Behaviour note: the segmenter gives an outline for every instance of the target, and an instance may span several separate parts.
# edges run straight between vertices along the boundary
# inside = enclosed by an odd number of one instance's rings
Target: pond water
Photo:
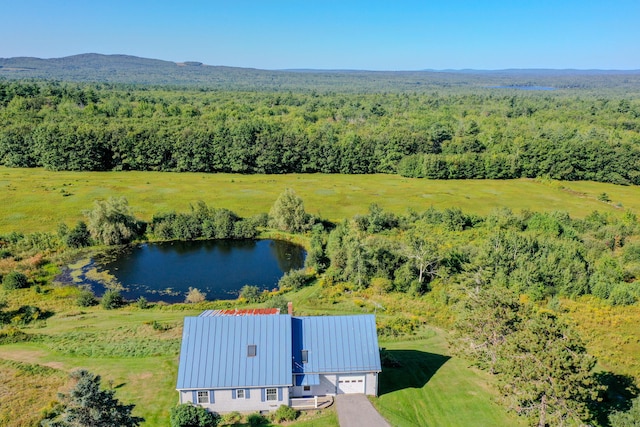
[[[254,285],[262,289],[273,289],[285,272],[303,267],[306,254],[303,248],[288,242],[273,240],[214,240],[212,241],[184,241],[153,243],[132,246],[104,257],[92,260],[98,277],[111,276],[124,289],[120,292],[126,299],[133,300],[143,295],[148,301],[164,301],[169,303],[184,302],[189,287],[196,288],[206,294],[207,300],[226,299],[236,299],[243,285]],[[101,296],[106,288],[98,281],[91,283],[95,295]]]

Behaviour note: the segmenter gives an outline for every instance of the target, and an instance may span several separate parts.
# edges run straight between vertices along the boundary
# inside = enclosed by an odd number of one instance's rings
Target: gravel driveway
[[[340,427],[391,427],[376,410],[364,394],[341,394],[336,397],[336,405]]]

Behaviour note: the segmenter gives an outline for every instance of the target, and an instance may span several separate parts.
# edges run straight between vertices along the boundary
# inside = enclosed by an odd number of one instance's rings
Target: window
[[[304,386],[303,389],[305,391],[310,391],[311,389],[311,387],[307,385],[308,386]]]
[[[269,401],[277,401],[277,389],[275,388],[267,388],[266,391],[266,400]]]
[[[249,345],[248,346],[248,354],[247,352],[248,357],[255,357],[257,353],[257,345],[253,344]]]
[[[209,403],[209,392],[207,391],[198,391],[197,394],[197,402],[198,404]]]
[[[245,390],[243,389],[238,389],[236,392],[236,398],[239,399],[245,399]]]
[[[308,350],[301,350],[301,359],[302,363],[307,363],[308,361]]]

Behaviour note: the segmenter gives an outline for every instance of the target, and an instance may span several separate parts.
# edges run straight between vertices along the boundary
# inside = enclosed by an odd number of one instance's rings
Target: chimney
[[[287,307],[288,313],[289,315],[293,315],[293,304],[290,300],[290,302],[288,302]]]

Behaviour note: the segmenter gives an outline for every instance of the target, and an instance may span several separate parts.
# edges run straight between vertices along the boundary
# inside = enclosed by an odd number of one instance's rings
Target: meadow
[[[436,208],[457,207],[468,213],[485,215],[498,208],[539,211],[567,211],[572,217],[583,218],[594,210],[621,215],[627,210],[640,212],[638,187],[586,182],[563,182],[539,179],[440,181],[404,178],[396,175],[324,175],[320,174],[254,175],[150,172],[54,172],[41,169],[14,169],[1,167],[0,178],[0,233],[54,232],[62,222],[72,226],[97,199],[124,195],[138,217],[149,221],[156,212],[188,211],[189,205],[201,199],[210,206],[228,208],[243,216],[267,212],[283,189],[292,187],[303,200],[308,212],[333,222],[365,213],[372,202],[393,213]],[[29,336],[13,340],[10,331],[0,346],[0,425],[27,426],[53,406],[58,392],[69,390],[68,372],[82,367],[103,376],[103,385],[116,388],[119,400],[136,405],[135,414],[144,417],[148,426],[166,426],[169,409],[178,401],[175,386],[182,319],[208,308],[246,306],[244,301],[208,302],[197,305],[156,305],[145,310],[133,305],[119,310],[76,306],[77,289],[46,284],[41,286],[11,291],[0,290],[0,299],[11,308],[31,303],[53,314],[21,330]],[[525,422],[503,408],[490,375],[472,368],[448,349],[446,328],[451,326],[452,315],[438,289],[416,298],[401,293],[381,294],[370,288],[353,292],[336,285],[318,283],[286,295],[299,315],[362,313],[375,313],[381,326],[401,317],[416,327],[395,336],[381,334],[380,343],[401,366],[386,368],[380,378],[380,397],[373,399],[374,405],[395,426],[436,425],[518,425]],[[564,315],[575,323],[586,342],[588,350],[600,359],[600,368],[640,379],[637,323],[639,306],[615,307],[585,298],[561,301]],[[334,410],[306,415],[295,426],[338,426]],[[602,201],[604,192],[610,201]]]
[[[332,221],[337,221],[366,213],[369,205],[375,202],[384,209],[398,214],[405,213],[410,208],[420,212],[432,206],[438,208],[457,207],[468,213],[485,215],[497,208],[506,207],[518,212],[522,210],[543,211],[566,211],[573,217],[583,217],[594,211],[621,213],[628,209],[640,213],[640,199],[637,187],[590,182],[570,182],[528,179],[506,180],[437,180],[415,179],[385,174],[363,175],[339,175],[317,174],[255,175],[152,172],[54,172],[41,169],[19,169],[0,167],[0,233],[19,231],[25,233],[37,231],[54,231],[61,222],[72,225],[83,218],[83,211],[91,209],[93,201],[115,196],[124,196],[139,218],[149,221],[156,212],[188,211],[189,205],[201,200],[213,207],[225,207],[244,217],[267,212],[280,193],[287,188],[292,188],[304,201],[307,212]],[[598,200],[601,193],[606,193],[611,201],[605,202]]]

